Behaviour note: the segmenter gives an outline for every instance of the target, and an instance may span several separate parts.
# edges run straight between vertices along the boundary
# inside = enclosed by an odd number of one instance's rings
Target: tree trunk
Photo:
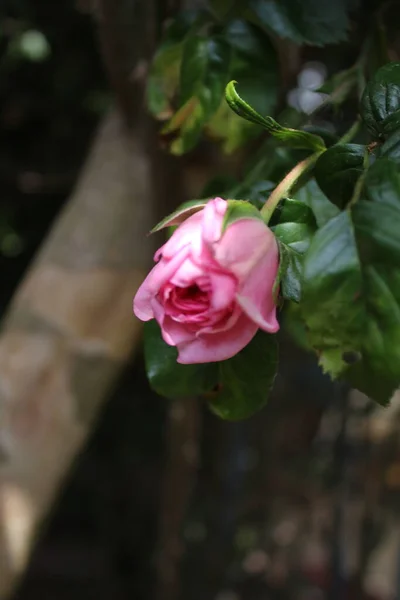
[[[153,200],[150,162],[143,143],[143,136],[135,137],[135,131],[128,139],[119,117],[112,112],[104,121],[78,185],[17,292],[3,326],[0,342],[0,598],[4,598],[12,591],[28,560],[38,527],[49,508],[72,461],[79,451],[106,396],[140,337],[140,324],[132,314],[132,299],[144,276],[151,251],[151,240],[145,235],[153,222]]]

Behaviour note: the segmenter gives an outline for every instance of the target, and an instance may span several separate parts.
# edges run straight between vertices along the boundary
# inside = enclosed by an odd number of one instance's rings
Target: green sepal
[[[228,226],[237,221],[245,219],[253,219],[263,221],[262,216],[260,212],[253,204],[248,201],[244,200],[228,199],[228,207],[225,213],[223,222],[222,227],[222,232],[224,232]]]
[[[194,200],[192,201],[188,201],[182,204],[172,213],[163,219],[154,227],[152,229],[149,233],[154,233],[159,231],[167,227],[171,227],[179,225],[192,215],[201,210],[206,206],[208,200]]]

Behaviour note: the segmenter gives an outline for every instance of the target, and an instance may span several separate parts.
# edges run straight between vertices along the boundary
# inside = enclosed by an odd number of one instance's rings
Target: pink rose
[[[262,220],[245,215],[229,224],[222,234],[222,226],[229,202],[216,197],[180,224],[166,244],[159,249],[154,257],[157,263],[138,290],[134,300],[134,314],[145,322],[155,317],[161,328],[162,336],[166,343],[178,349],[178,362],[183,364],[217,362],[231,358],[250,342],[259,328],[272,334],[279,329],[273,292],[273,286],[278,272],[278,247],[274,235]]]

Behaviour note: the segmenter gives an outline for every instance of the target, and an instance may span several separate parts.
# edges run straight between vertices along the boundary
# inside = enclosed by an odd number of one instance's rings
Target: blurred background
[[[160,33],[160,24],[177,9],[177,2],[154,3],[104,0],[0,0],[0,303],[3,319],[0,343],[0,597],[18,600],[181,600],[387,600],[400,598],[400,451],[398,402],[384,410],[322,375],[313,356],[295,346],[284,329],[281,335],[280,369],[271,401],[261,413],[242,423],[221,422],[194,398],[171,402],[156,395],[148,388],[140,345],[140,326],[131,315],[131,300],[151,259],[152,242],[144,235],[157,219],[183,199],[194,198],[215,174],[233,174],[246,157],[244,149],[227,157],[207,141],[185,157],[171,159],[164,150],[154,122],[147,116],[143,100],[147,64]],[[298,110],[309,113],[321,99],[315,91],[331,73],[352,64],[355,47],[293,50],[284,101]],[[346,124],[354,103],[335,117]]]

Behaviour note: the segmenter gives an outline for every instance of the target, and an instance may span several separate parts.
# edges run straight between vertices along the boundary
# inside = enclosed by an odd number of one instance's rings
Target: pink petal
[[[167,344],[171,346],[176,346],[178,343],[187,342],[194,337],[193,331],[191,333],[186,325],[175,321],[165,314],[164,307],[155,297],[151,302],[155,318],[160,326],[162,337]]]
[[[276,246],[276,252],[273,247],[270,252],[264,256],[248,276],[236,296],[236,300],[246,314],[263,330],[270,333],[275,333],[279,328],[279,324],[276,318],[276,307],[274,297],[272,290],[275,282],[278,270],[278,251]]]
[[[212,288],[211,299],[211,308],[216,311],[224,309],[234,302],[237,284],[235,278],[229,274],[211,272],[209,276]]]
[[[234,356],[248,344],[257,332],[258,326],[243,313],[235,325],[227,331],[213,334],[208,334],[200,335],[195,339],[178,345],[178,357],[177,362],[181,364],[196,364],[223,361],[228,359]]]
[[[183,246],[190,245],[194,251],[198,254],[201,252],[201,247],[202,243],[201,236],[201,225],[204,211],[202,210],[191,216],[178,227],[170,238],[164,245],[162,249],[162,253],[165,258],[172,258],[176,253],[180,251]]]
[[[227,201],[220,198],[215,198],[207,203],[202,213],[202,233],[203,239],[206,243],[211,244],[219,240],[221,235],[223,219],[228,206]]]
[[[204,273],[203,269],[195,264],[189,256],[182,264],[171,279],[171,284],[180,287],[187,287],[194,283],[196,279],[202,277]]]
[[[278,252],[275,238],[273,234],[261,220],[253,219],[243,219],[233,223],[228,227],[219,243],[215,245],[215,250],[214,255],[216,262],[228,271],[232,272],[240,280],[244,280],[263,256],[272,253]]]
[[[224,332],[231,328],[235,325],[239,318],[243,313],[242,309],[237,303],[230,314],[228,311],[225,316],[214,322],[202,328],[197,332],[196,336],[198,337],[204,334],[209,333],[216,334],[220,332]]]
[[[154,317],[153,311],[151,305],[151,300],[158,292],[163,285],[171,278],[187,257],[190,251],[189,245],[181,248],[171,260],[161,260],[150,272],[138,290],[133,301],[133,312],[141,321],[148,321]]]
[[[178,344],[187,343],[194,338],[193,332],[183,323],[179,323],[175,321],[168,316],[167,315],[164,319],[161,329],[162,336],[164,340],[168,344],[172,346],[178,346]]]

